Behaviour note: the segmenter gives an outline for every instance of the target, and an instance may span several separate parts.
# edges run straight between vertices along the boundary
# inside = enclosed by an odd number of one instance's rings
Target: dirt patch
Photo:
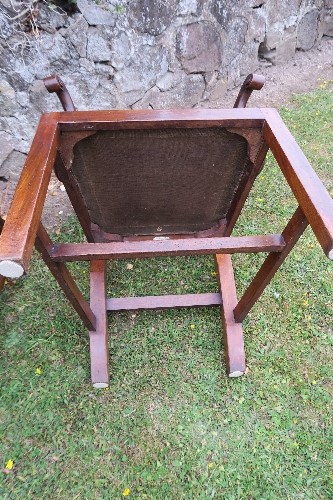
[[[296,52],[294,59],[282,65],[276,66],[269,66],[262,64],[257,72],[262,74],[266,77],[266,81],[265,85],[261,91],[253,93],[249,102],[249,107],[279,107],[289,101],[293,94],[297,94],[304,93],[319,87],[322,82],[333,80],[333,39],[324,37],[319,47],[306,52]],[[73,212],[69,201],[61,183],[53,176],[50,185],[43,215],[44,224],[51,230],[55,230],[61,223],[65,219]],[[235,89],[227,93],[223,101],[214,103],[215,107],[232,107],[239,89]]]

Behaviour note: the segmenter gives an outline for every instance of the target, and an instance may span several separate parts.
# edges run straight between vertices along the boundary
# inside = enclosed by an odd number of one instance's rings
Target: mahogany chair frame
[[[44,78],[44,84],[49,93],[56,93],[57,96],[65,112],[66,111],[75,111],[76,108],[70,95],[63,81],[56,75],[53,75],[48,77]],[[245,80],[242,85],[234,105],[234,107],[245,107],[250,96],[253,90],[259,90],[263,87],[265,80],[263,76],[255,74],[250,74]],[[5,284],[5,277],[0,274],[0,291],[2,290]],[[0,215],[0,236],[4,224],[4,220]]]
[[[0,237],[0,273],[11,278],[18,277],[27,272],[34,244],[65,294],[89,331],[90,339],[91,376],[94,387],[107,387],[109,383],[107,311],[150,309],[160,309],[172,307],[220,306],[222,319],[227,372],[230,377],[240,377],[246,370],[242,322],[273,277],[309,223],[326,256],[333,260],[333,201],[275,109],[230,109],[77,111],[54,112],[42,115]],[[90,219],[86,205],[72,177],[71,169],[65,158],[68,145],[63,137],[77,138],[98,130],[123,129],[189,128],[222,127],[242,130],[242,134],[255,131],[262,139],[261,146],[253,159],[254,168],[239,192],[224,225],[214,232],[202,234],[184,235],[175,234],[160,238],[155,235],[127,237],[119,241],[105,241]],[[215,256],[219,293],[113,298],[106,298],[106,264],[109,259],[146,258],[160,256],[178,256],[210,254]],[[255,179],[261,170],[266,154],[270,148],[298,203],[298,207],[282,233],[254,236],[232,236],[232,231]],[[47,188],[53,167],[65,187],[87,239],[87,243],[53,243],[40,221]],[[231,255],[235,253],[251,253],[267,252],[267,257],[242,297],[237,299]],[[68,261],[90,261],[90,304],[85,300],[66,266]],[[249,95],[245,95],[239,101],[243,106]]]

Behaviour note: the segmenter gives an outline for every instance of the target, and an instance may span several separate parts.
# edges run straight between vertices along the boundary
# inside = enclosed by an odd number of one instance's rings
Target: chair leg
[[[42,258],[57,281],[71,304],[77,312],[84,323],[89,330],[95,328],[96,319],[88,303],[82,295],[69,271],[64,263],[55,262],[50,255],[49,250],[52,246],[52,242],[42,224],[40,222],[35,243],[35,247],[40,253]]]
[[[298,207],[284,230],[282,234],[285,241],[285,248],[280,252],[273,252],[269,253],[264,262],[247,289],[239,301],[234,310],[234,316],[238,322],[242,322],[251,309],[284,261],[308,225],[308,222],[300,207]]]
[[[221,313],[223,325],[224,342],[227,370],[228,377],[238,377],[244,374],[246,368],[245,359],[245,355],[242,324],[236,322],[234,316],[233,311],[237,303],[237,299],[236,290],[232,265],[231,256],[227,254],[217,254],[215,257],[221,295],[222,300],[221,307]]]
[[[91,373],[92,384],[96,388],[106,388],[109,384],[109,368],[108,337],[107,313],[106,304],[106,261],[98,260],[91,261],[90,276],[90,306],[96,318],[96,331],[89,331],[90,343]]]

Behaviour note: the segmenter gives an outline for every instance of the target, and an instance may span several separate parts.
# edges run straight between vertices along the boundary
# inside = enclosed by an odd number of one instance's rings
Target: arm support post
[[[17,278],[27,271],[46,195],[48,185],[56,155],[59,137],[57,123],[50,115],[42,115],[38,128],[20,178],[0,237],[0,274],[10,278]]]
[[[260,90],[264,85],[265,81],[265,77],[261,75],[257,74],[249,74],[246,78],[242,85],[234,105],[234,108],[245,108],[250,97],[254,89],[255,90]]]
[[[44,84],[49,93],[56,93],[61,104],[65,112],[66,111],[75,111],[75,107],[72,99],[67,88],[62,80],[56,75],[52,75],[43,79]]]
[[[308,161],[293,137],[277,112],[271,108],[266,110],[262,110],[266,117],[266,121],[264,127],[264,137],[299,204],[314,232],[327,257],[333,260],[333,201],[329,194]]]

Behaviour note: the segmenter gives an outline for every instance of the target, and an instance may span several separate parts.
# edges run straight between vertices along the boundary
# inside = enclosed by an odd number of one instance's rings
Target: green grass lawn
[[[110,389],[94,391],[89,382],[89,347],[85,328],[63,298],[62,293],[38,256],[34,255],[29,276],[6,288],[1,295],[1,368],[2,390],[0,415],[2,464],[0,497],[4,499],[39,498],[77,498],[116,499],[125,496],[143,499],[290,499],[333,499],[332,401],[333,391],[333,265],[324,254],[309,228],[244,323],[248,373],[239,379],[227,379],[221,342],[221,324],[218,308],[116,314],[109,317],[111,370]],[[133,268],[127,269],[128,260],[111,264],[109,270],[109,294],[116,296],[131,294],[186,293],[217,290],[213,259],[208,257],[131,261]],[[333,194],[333,86],[325,84],[315,92],[294,99],[281,113],[329,191]],[[237,234],[281,231],[297,205],[273,160],[269,158],[237,226]],[[263,257],[241,255],[234,258],[239,295],[253,276]],[[87,293],[88,269],[86,264],[70,265]],[[72,220],[65,227],[69,238],[79,230]]]

